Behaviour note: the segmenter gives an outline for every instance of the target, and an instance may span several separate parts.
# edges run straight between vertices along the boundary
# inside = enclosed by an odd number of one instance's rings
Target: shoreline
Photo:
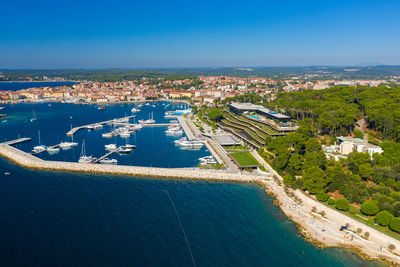
[[[318,247],[339,247],[353,250],[363,258],[367,260],[381,260],[393,266],[400,266],[400,241],[374,229],[312,199],[299,190],[286,192],[283,185],[279,185],[271,178],[275,172],[270,172],[271,176],[265,176],[250,174],[232,173],[224,171],[206,170],[200,169],[162,168],[116,165],[86,164],[70,162],[45,161],[4,143],[0,143],[0,156],[22,167],[40,170],[106,174],[147,178],[151,177],[159,179],[170,179],[225,182],[254,183],[263,187],[265,193],[275,198],[274,204],[278,205],[287,218],[295,223],[305,240]],[[359,226],[370,233],[368,240],[358,235],[355,231]],[[349,224],[349,230],[341,233],[338,229],[347,223]],[[393,244],[397,247],[392,252],[387,249],[388,243]],[[290,197],[292,193],[300,201],[296,201]],[[316,207],[317,213],[311,211],[311,207]],[[325,217],[317,212],[325,211]]]

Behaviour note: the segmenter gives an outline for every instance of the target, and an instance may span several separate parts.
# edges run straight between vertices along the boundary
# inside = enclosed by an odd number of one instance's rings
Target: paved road
[[[365,119],[363,118],[359,120],[356,123],[356,129],[360,130],[363,134],[363,139],[366,141],[368,141],[368,134],[363,131],[364,126],[366,123]]]

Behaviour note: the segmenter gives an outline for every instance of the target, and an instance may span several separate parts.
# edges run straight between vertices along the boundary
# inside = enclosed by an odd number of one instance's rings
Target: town
[[[207,104],[233,97],[247,93],[253,93],[263,97],[267,102],[275,99],[277,94],[281,92],[288,92],[306,89],[319,90],[339,85],[354,86],[358,85],[363,86],[373,87],[385,84],[396,84],[400,79],[396,76],[386,78],[388,79],[348,80],[339,79],[337,80],[316,80],[310,76],[300,77],[293,77],[289,79],[280,80],[268,78],[249,78],[222,76],[198,76],[197,78],[175,79],[162,78],[152,79],[144,77],[139,79],[129,81],[109,82],[79,82],[71,86],[43,87],[25,89],[17,91],[0,91],[0,102],[30,102],[53,101],[63,101],[73,103],[96,103],[119,102],[130,102],[147,100],[168,99],[190,100],[194,103],[199,104]],[[54,78],[53,81],[62,81],[62,78]],[[48,78],[44,77],[46,82]]]

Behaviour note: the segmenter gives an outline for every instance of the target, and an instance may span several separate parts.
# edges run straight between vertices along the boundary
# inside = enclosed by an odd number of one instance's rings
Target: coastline
[[[278,185],[270,176],[265,176],[249,174],[233,173],[222,171],[180,168],[162,168],[115,165],[85,164],[69,162],[45,161],[2,142],[0,146],[0,155],[20,166],[28,168],[54,171],[96,173],[140,177],[152,177],[160,179],[182,179],[204,181],[233,182],[244,183],[254,183],[263,187],[266,193],[274,197],[275,201],[287,218],[295,223],[306,240],[319,247],[339,247],[353,250],[367,260],[382,260],[393,266],[400,266],[400,241],[391,237],[349,217],[314,200],[298,190],[287,193],[282,185]],[[366,239],[356,234],[355,231],[359,226],[370,233],[370,237]],[[340,226],[349,223],[349,231],[342,232],[338,230]],[[388,242],[397,246],[392,252],[387,249]],[[299,202],[291,198],[290,194],[296,197]],[[321,211],[325,211],[325,215],[317,214]],[[270,170],[271,176],[276,172]],[[315,206],[316,212],[310,210]],[[378,251],[381,246],[382,250]]]

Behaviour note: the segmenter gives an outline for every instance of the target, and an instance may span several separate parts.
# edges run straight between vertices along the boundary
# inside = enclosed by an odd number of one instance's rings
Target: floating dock
[[[118,120],[130,119],[136,117],[136,115],[132,115],[130,116],[129,116],[121,118],[109,120],[96,123],[94,123],[86,125],[73,128],[69,131],[67,133],[68,136],[72,136],[73,135],[77,132],[82,129],[86,129],[90,126],[92,126],[98,124],[102,125],[115,122]]]

